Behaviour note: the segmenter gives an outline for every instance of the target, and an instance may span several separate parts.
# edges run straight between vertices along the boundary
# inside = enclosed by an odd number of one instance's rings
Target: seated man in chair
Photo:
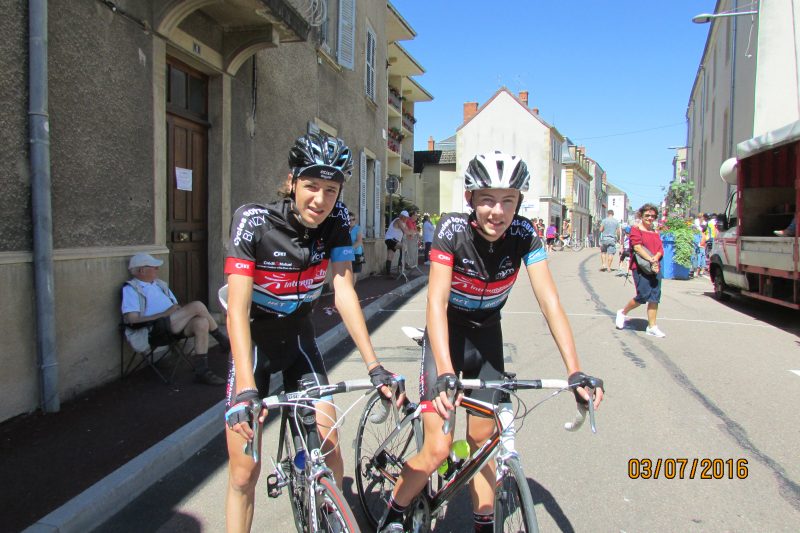
[[[133,277],[123,288],[122,312],[125,323],[129,325],[151,323],[152,327],[149,334],[149,341],[151,346],[167,345],[172,338],[182,336],[195,338],[195,350],[200,359],[200,364],[195,367],[196,380],[207,385],[222,385],[226,381],[212,372],[208,365],[208,335],[213,336],[226,352],[230,349],[229,340],[220,330],[216,322],[202,302],[197,301],[181,306],[165,282],[158,278],[158,269],[164,263],[148,254],[140,253],[131,258],[128,268]]]

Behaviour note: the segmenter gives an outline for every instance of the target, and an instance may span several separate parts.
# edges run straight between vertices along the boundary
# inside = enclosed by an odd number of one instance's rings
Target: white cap
[[[403,209],[400,213],[400,216],[409,217],[409,215],[408,211],[404,210]]]
[[[155,258],[148,254],[144,253],[140,253],[133,256],[130,260],[128,268],[129,270],[133,270],[135,268],[143,267],[147,266],[152,267],[157,267],[162,265],[163,261]]]

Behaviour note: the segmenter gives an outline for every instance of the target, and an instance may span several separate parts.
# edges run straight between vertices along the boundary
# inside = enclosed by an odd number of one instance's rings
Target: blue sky
[[[634,206],[663,199],[662,187],[671,181],[673,151],[667,148],[686,144],[685,111],[710,25],[691,23],[693,15],[714,12],[715,0],[614,0],[556,1],[534,0],[390,0],[418,34],[414,40],[401,43],[427,71],[415,79],[434,96],[434,101],[416,105],[415,150],[425,150],[429,135],[438,141],[453,134],[462,121],[464,101],[477,101],[481,106],[503,85],[516,94],[521,90],[529,90],[529,107],[539,107],[541,116],[578,145],[586,145],[587,155],[598,162],[608,173],[609,181],[627,192]]]

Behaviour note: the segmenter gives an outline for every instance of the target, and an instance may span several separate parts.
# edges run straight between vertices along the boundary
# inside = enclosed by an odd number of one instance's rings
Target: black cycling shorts
[[[393,251],[397,251],[398,245],[399,245],[399,241],[395,239],[385,239],[385,244],[388,250]]]
[[[501,379],[504,368],[502,330],[499,322],[491,326],[476,328],[460,326],[449,322],[449,343],[451,359],[456,374],[461,373],[462,379],[476,379],[492,380]],[[421,361],[419,391],[421,401],[430,401],[436,396],[435,386],[438,375],[426,328],[424,336],[423,351]],[[485,402],[494,402],[496,390],[484,389],[482,390],[464,390],[467,396]]]
[[[323,359],[316,343],[315,332],[310,317],[298,318],[258,320],[251,323],[251,336],[254,347],[254,378],[260,396],[265,398],[269,393],[270,374],[282,371],[285,391],[290,392],[298,390],[298,380],[310,380],[324,386],[329,383]],[[229,362],[226,401],[226,409],[230,407],[236,390],[235,369],[232,356],[229,356]]]

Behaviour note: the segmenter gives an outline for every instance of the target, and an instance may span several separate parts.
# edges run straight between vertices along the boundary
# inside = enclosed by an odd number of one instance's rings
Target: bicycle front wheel
[[[398,426],[400,419],[398,411],[390,407],[387,412],[380,393],[376,392],[369,401],[359,422],[355,444],[355,478],[358,495],[365,514],[371,526],[376,527],[387,507],[388,500],[391,495],[395,482],[408,458],[416,454],[418,450],[413,422],[408,424],[388,441],[387,439]]]
[[[318,484],[315,504],[317,517],[315,531],[333,533],[361,533],[353,514],[344,497],[332,479],[324,475],[318,480]]]
[[[584,244],[585,245],[583,241],[579,241],[575,240],[571,245],[572,250],[576,252],[580,251],[584,248]]]
[[[496,490],[494,506],[495,532],[519,532],[538,533],[538,523],[536,519],[531,493],[526,478],[517,458],[511,457],[504,462],[506,470]]]

